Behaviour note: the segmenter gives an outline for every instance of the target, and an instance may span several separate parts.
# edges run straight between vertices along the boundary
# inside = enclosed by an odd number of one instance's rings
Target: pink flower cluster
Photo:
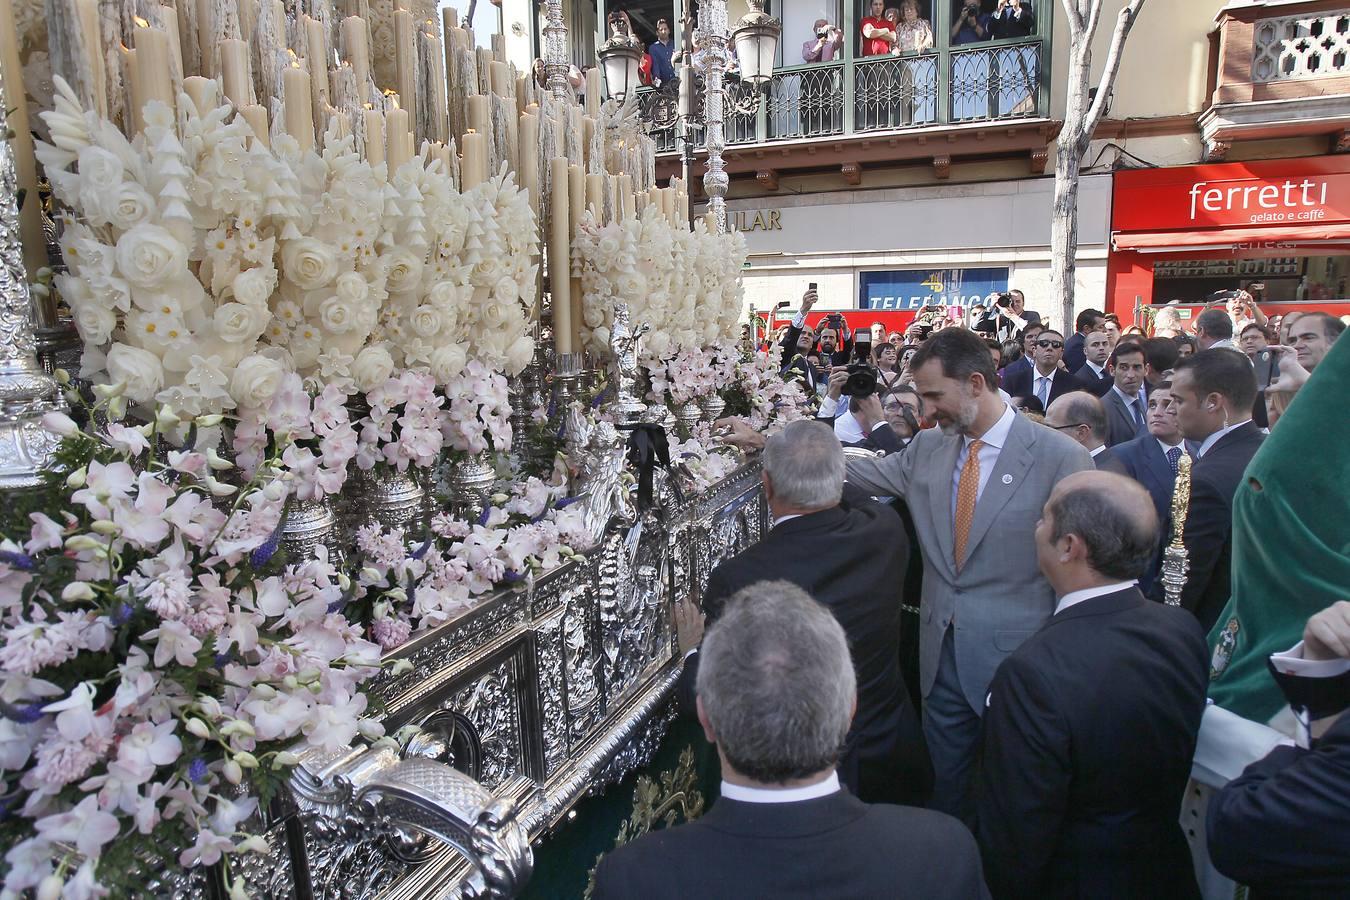
[[[491,449],[499,452],[509,452],[512,441],[508,388],[506,379],[476,359],[469,361],[460,373],[448,379],[444,387],[444,392],[448,402],[447,414],[442,423],[442,434],[447,445],[459,452],[475,454]]]
[[[773,424],[781,425],[806,416],[807,399],[799,383],[784,380],[780,374],[778,360],[771,354],[759,352],[736,364],[733,382],[736,390],[744,392],[752,408],[747,420],[753,429],[762,430]]]
[[[351,423],[346,404],[348,397],[341,389],[331,384],[313,397],[306,391],[299,375],[289,372],[282,379],[278,390],[266,406],[242,409],[234,431],[233,446],[238,464],[247,477],[254,473],[267,446],[269,433],[283,446],[282,459],[287,471],[287,482],[296,498],[303,501],[317,500],[339,492],[345,482],[348,463],[358,455],[358,435]]]
[[[446,399],[437,393],[435,378],[426,372],[405,371],[368,391],[365,397],[371,412],[360,420],[359,446],[356,455],[357,466],[367,471],[382,463],[403,472],[411,465],[427,468],[438,462],[443,444],[442,431],[445,413],[442,407]]]
[[[241,487],[218,480],[232,467],[212,450],[174,450],[161,462],[147,452],[158,438],[155,422],[137,427],[114,424],[94,436],[82,435],[68,418],[54,413],[47,427],[67,436],[62,453],[84,462],[68,476],[68,511],[58,519],[35,512],[28,540],[0,542],[0,696],[15,714],[0,717],[0,767],[19,789],[10,813],[31,820],[31,833],[5,851],[3,892],[48,894],[64,879],[64,897],[93,897],[108,893],[98,868],[104,846],[133,831],[153,837],[168,819],[182,824],[194,841],[180,856],[181,865],[212,864],[226,854],[267,851],[265,842],[245,830],[256,806],[244,774],[252,770],[280,772],[297,762],[293,749],[298,742],[334,750],[381,729],[365,719],[366,701],[360,685],[379,668],[379,648],[336,611],[343,596],[337,571],[324,559],[283,567],[275,553],[289,484],[297,484],[278,457],[254,460],[255,474]],[[280,427],[330,436],[345,423],[325,398],[311,407],[293,397],[278,406]],[[56,868],[73,845],[84,859],[77,872],[58,875]],[[99,678],[84,680],[95,664],[107,670]]]

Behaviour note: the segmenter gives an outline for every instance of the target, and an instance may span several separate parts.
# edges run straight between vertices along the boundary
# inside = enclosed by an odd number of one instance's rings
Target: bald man
[[[1151,496],[1137,483],[1113,472],[1078,472],[1060,480],[1047,501],[1035,533],[1038,563],[1057,596],[1056,614],[1002,663],[992,682],[985,710],[978,831],[989,886],[994,898],[1051,897],[1199,897],[1188,850],[1178,819],[1204,706],[1208,667],[1205,637],[1194,617],[1182,609],[1148,602],[1135,585],[1155,554],[1159,527]]]

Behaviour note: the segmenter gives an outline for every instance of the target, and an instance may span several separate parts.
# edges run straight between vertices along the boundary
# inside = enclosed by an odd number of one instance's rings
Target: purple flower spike
[[[124,624],[129,621],[134,611],[133,607],[127,603],[123,603],[114,612],[112,618],[113,623],[119,626]]]
[[[27,571],[32,571],[36,566],[35,560],[31,557],[25,554],[18,552],[4,550],[0,550],[0,562],[7,563],[15,568]]]
[[[192,760],[188,769],[188,777],[191,782],[195,784],[200,784],[204,782],[208,776],[208,766],[204,759],[199,757]]]

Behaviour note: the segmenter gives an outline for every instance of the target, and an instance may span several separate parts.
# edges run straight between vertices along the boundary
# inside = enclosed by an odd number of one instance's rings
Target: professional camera
[[[998,295],[995,302],[998,307],[1005,309],[1010,309],[1013,304],[1013,298],[1011,293],[1007,292],[1003,292]]]
[[[854,337],[853,356],[847,368],[848,376],[844,392],[854,399],[860,399],[876,393],[878,382],[878,374],[871,361],[872,344],[870,332],[860,330]]]
[[[821,39],[827,38],[829,32],[829,28],[828,27],[824,28],[816,30],[816,36]]]
[[[964,7],[962,13],[962,17],[977,17],[979,13],[979,5],[976,3],[967,3]]]

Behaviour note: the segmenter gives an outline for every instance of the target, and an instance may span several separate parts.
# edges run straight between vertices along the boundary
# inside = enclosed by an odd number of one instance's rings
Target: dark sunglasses
[[[1064,345],[1063,341],[1043,340],[1038,340],[1035,345],[1040,348],[1062,349]]]

